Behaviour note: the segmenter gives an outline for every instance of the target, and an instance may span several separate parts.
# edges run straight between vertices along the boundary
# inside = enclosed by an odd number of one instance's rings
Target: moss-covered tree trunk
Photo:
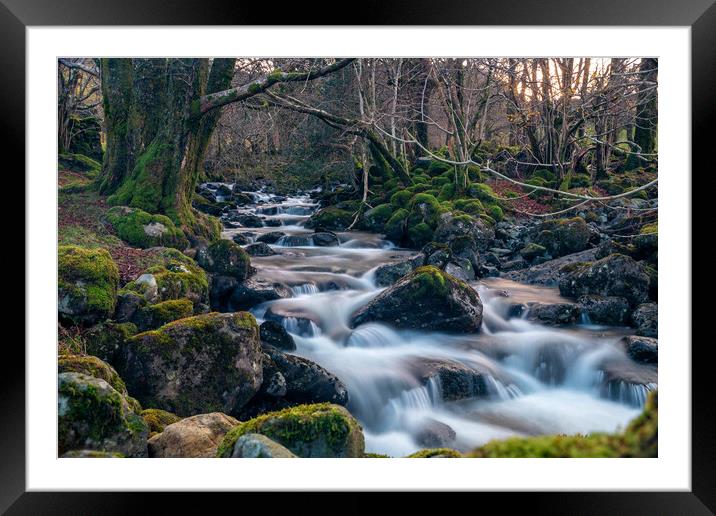
[[[641,78],[643,82],[640,86],[636,111],[634,138],[634,142],[641,148],[641,153],[646,154],[653,154],[656,148],[657,128],[657,95],[656,88],[658,68],[658,59],[646,58],[641,61],[640,70]]]
[[[102,83],[107,124],[107,145],[100,188],[103,193],[110,194],[109,203],[139,208],[148,212],[167,215],[190,235],[213,239],[218,237],[219,228],[217,223],[192,209],[191,200],[209,140],[221,111],[216,109],[202,116],[199,109],[201,95],[230,87],[235,59],[215,59],[209,75],[209,59],[105,59],[102,64]]]

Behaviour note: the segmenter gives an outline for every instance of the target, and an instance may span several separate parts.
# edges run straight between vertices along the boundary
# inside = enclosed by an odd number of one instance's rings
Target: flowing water
[[[587,320],[570,327],[549,327],[531,321],[515,307],[535,302],[564,302],[556,288],[538,287],[495,278],[472,282],[484,302],[483,326],[478,334],[456,335],[399,330],[375,322],[351,329],[349,316],[383,290],[372,281],[377,266],[404,260],[417,252],[398,248],[377,234],[361,232],[337,233],[341,244],[336,247],[314,247],[310,231],[301,225],[317,207],[308,196],[290,197],[275,203],[272,196],[261,192],[253,194],[258,204],[245,210],[282,223],[280,227],[228,229],[223,235],[226,239],[241,231],[253,241],[262,233],[280,230],[288,235],[271,246],[279,255],[251,258],[259,277],[285,283],[293,289],[294,297],[262,304],[252,310],[260,323],[268,309],[281,316],[284,327],[293,335],[297,345],[296,354],[314,361],[341,379],[349,391],[349,409],[364,427],[367,451],[401,457],[427,446],[424,434],[449,432],[445,445],[465,451],[497,438],[558,433],[569,434],[619,430],[639,413],[649,391],[656,388],[656,368],[633,363],[616,344],[620,337],[629,333],[629,329],[593,326]],[[478,397],[445,402],[445,389],[437,375],[429,376],[430,367],[436,364],[477,372],[486,380]]]

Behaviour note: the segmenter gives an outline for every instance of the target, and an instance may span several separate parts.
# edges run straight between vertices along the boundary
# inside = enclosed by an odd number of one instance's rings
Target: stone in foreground
[[[245,434],[238,439],[234,446],[231,457],[234,458],[298,458],[291,451],[265,436],[260,434]]]
[[[149,456],[164,458],[194,458],[201,457],[206,458],[215,457],[218,445],[229,430],[238,424],[237,420],[222,413],[216,412],[207,414],[201,414],[186,418],[165,427],[163,431],[149,439]]]
[[[362,457],[364,453],[364,437],[360,425],[344,407],[327,403],[302,405],[266,414],[240,424],[229,431],[217,450],[217,457],[231,457],[236,443],[241,436],[248,434],[259,433],[282,445],[299,457],[310,458],[320,457],[333,458]]]

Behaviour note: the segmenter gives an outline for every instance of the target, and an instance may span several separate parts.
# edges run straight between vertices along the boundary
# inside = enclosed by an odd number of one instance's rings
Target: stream
[[[225,229],[222,236],[228,239],[241,232],[252,242],[263,233],[278,231],[287,234],[270,246],[278,255],[251,258],[258,277],[290,285],[295,297],[265,303],[251,309],[260,324],[268,310],[281,314],[284,327],[293,335],[297,346],[296,354],[314,361],[341,379],[349,393],[348,409],[363,425],[367,452],[404,456],[422,448],[444,445],[464,452],[492,440],[516,436],[612,432],[625,427],[640,411],[649,390],[656,388],[656,369],[632,362],[616,344],[620,337],[633,332],[627,328],[596,326],[584,320],[577,325],[554,327],[532,322],[514,310],[516,304],[567,302],[555,288],[522,284],[499,278],[488,278],[470,283],[479,293],[484,306],[482,329],[476,334],[462,335],[396,330],[382,324],[371,323],[350,329],[350,315],[384,290],[373,283],[374,271],[380,265],[402,261],[415,255],[417,251],[398,248],[378,234],[356,231],[337,233],[341,245],[321,248],[313,245],[312,232],[302,225],[318,207],[308,195],[282,198],[261,192],[251,192],[256,203],[239,209],[262,217],[269,227]],[[474,398],[445,401],[441,382],[435,375],[426,380],[422,371],[431,364],[448,364],[483,374],[486,393]]]

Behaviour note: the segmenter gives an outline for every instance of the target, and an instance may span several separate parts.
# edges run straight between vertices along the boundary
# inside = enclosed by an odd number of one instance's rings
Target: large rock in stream
[[[426,266],[418,268],[402,278],[394,285],[384,291],[366,305],[359,309],[352,317],[353,327],[370,322],[381,322],[398,328],[459,333],[478,332],[482,322],[482,303],[477,292],[464,282],[434,266]]]
[[[169,411],[181,416],[212,412],[236,413],[257,393],[262,383],[261,348],[258,326],[253,316],[245,311],[230,314],[208,313],[175,321],[156,330],[138,334],[128,340],[124,347],[119,371],[129,390],[143,405]]]

